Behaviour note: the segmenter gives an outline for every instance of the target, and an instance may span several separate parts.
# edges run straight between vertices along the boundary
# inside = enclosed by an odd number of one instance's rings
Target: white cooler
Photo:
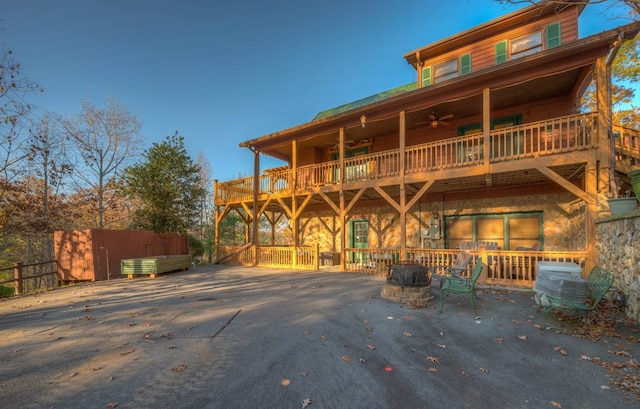
[[[539,261],[537,265],[538,271],[538,277],[542,272],[542,275],[549,272],[558,273],[568,273],[576,277],[583,278],[583,271],[581,267],[577,264],[568,262],[559,262],[543,261]]]
[[[583,271],[581,267],[574,263],[559,262],[539,261],[534,289],[538,303],[542,306],[547,304],[546,295],[562,298],[578,302],[583,301],[588,296],[588,290],[586,282],[583,278]]]

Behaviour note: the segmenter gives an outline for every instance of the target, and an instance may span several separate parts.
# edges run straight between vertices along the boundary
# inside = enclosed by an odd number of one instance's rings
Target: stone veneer
[[[640,322],[640,210],[636,212],[621,216],[615,216],[599,219],[596,223],[596,229],[597,239],[596,243],[597,255],[597,265],[615,274],[614,285],[625,294],[627,310],[627,315]]]
[[[471,199],[453,202],[433,202],[416,204],[407,215],[407,247],[420,248],[419,231],[419,223],[423,223],[437,212],[442,220],[446,215],[487,214],[539,211],[543,211],[543,223],[544,249],[551,251],[584,251],[586,242],[584,218],[585,208],[584,203],[568,193],[557,193],[552,194],[495,198],[489,199]],[[369,248],[396,248],[400,243],[400,226],[398,213],[390,206],[355,208],[351,211],[351,220],[363,219],[369,221]],[[338,219],[332,212],[316,213],[309,219],[305,219],[301,222],[300,245],[312,245],[319,243],[321,251],[340,251],[340,229]],[[433,242],[436,248],[444,248],[444,234],[441,239]]]

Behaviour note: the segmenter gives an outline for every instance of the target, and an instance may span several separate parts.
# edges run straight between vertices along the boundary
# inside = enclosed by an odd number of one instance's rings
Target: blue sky
[[[493,0],[405,1],[293,0],[181,0],[3,0],[0,4],[0,43],[11,49],[27,75],[44,88],[45,92],[28,98],[42,110],[65,115],[80,112],[83,97],[100,106],[111,95],[141,120],[145,149],[178,131],[184,137],[187,150],[194,160],[201,151],[211,164],[213,178],[223,181],[253,174],[253,154],[238,143],[310,121],[318,112],[412,82],[416,73],[403,58],[404,53],[487,21],[520,7],[507,7]],[[601,5],[587,7],[580,20],[580,36],[586,36],[630,22],[624,19],[613,19],[622,12]],[[279,166],[283,163],[261,156],[262,167]]]

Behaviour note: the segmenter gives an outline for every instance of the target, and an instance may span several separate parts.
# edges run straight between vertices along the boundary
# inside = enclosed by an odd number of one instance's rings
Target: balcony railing
[[[596,113],[588,113],[562,117],[490,131],[488,138],[489,146],[489,160],[494,163],[593,148],[596,144]],[[341,176],[340,161],[332,161],[297,167],[297,191],[324,186],[398,176],[400,172],[400,149],[394,149],[344,159],[344,177]],[[485,139],[482,132],[418,145],[405,147],[405,174],[441,170],[456,167],[475,166],[485,162]],[[253,177],[236,180],[217,184],[216,198],[219,203],[226,203],[253,200]],[[260,175],[259,194],[291,193],[292,186],[292,170],[286,168]]]

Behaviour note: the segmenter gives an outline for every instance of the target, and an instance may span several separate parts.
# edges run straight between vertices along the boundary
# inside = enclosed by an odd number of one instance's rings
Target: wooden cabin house
[[[403,55],[416,71],[415,82],[319,113],[311,122],[240,143],[254,152],[254,177],[215,183],[216,226],[233,210],[246,222],[248,242],[238,260],[259,265],[313,266],[317,251],[347,271],[380,271],[391,263],[407,260],[437,267],[451,263],[460,249],[469,248],[490,265],[484,282],[532,285],[536,260],[574,260],[587,271],[595,264],[595,220],[608,212],[606,196],[612,159],[612,137],[618,150],[624,145],[628,161],[640,159],[637,131],[616,127],[611,121],[611,62],[622,42],[634,38],[640,29],[637,22],[583,38],[578,37],[578,20],[585,5],[532,5]],[[272,222],[286,216],[292,232],[291,252],[267,255],[273,243],[258,243],[258,218],[265,217]],[[597,86],[597,112],[581,112],[579,101],[589,84]],[[283,160],[288,165],[260,172],[260,153]],[[220,258],[232,256],[217,237]],[[615,129],[625,136],[616,138]],[[619,169],[623,179],[627,170]]]

